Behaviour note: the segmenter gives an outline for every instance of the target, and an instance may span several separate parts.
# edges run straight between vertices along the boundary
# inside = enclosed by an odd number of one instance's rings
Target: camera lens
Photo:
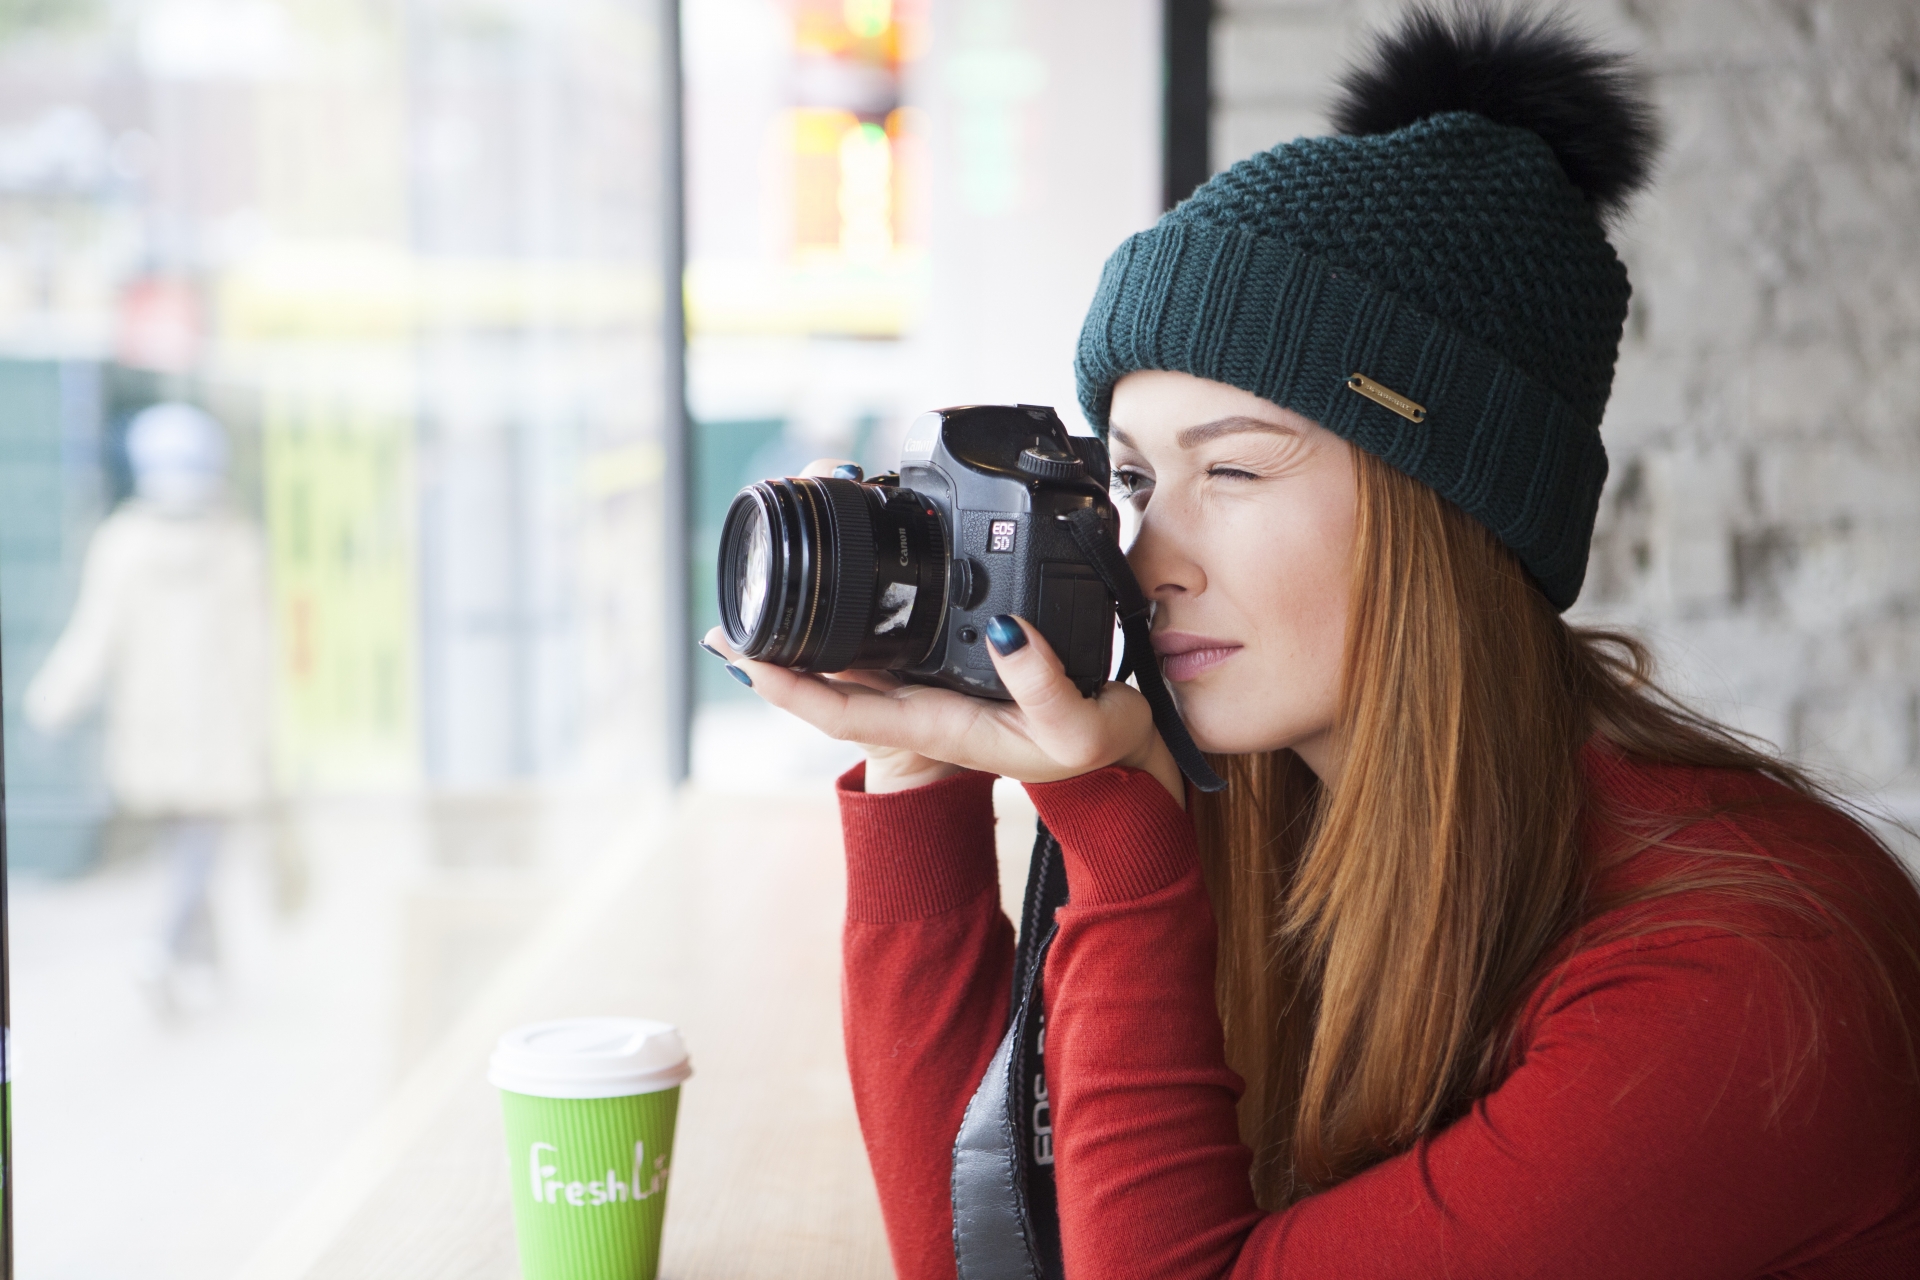
[[[823,672],[857,668],[901,669],[923,662],[935,644],[946,605],[948,547],[934,508],[914,492],[842,479],[809,477],[772,480],[748,486],[733,501],[722,529],[718,581],[721,621],[732,648],[748,657],[802,670]]]

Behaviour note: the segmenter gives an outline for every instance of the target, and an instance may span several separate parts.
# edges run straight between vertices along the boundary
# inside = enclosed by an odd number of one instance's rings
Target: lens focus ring
[[[873,604],[875,551],[870,503],[861,485],[853,480],[815,480],[813,484],[830,521],[828,561],[832,565],[829,611],[820,648],[807,666],[820,671],[842,670],[853,662],[868,627]]]

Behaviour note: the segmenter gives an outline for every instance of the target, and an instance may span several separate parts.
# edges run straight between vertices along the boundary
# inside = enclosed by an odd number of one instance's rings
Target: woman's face
[[[1238,754],[1292,747],[1324,781],[1338,768],[1331,749],[1347,623],[1356,514],[1356,480],[1352,449],[1345,441],[1306,418],[1239,389],[1182,373],[1138,370],[1119,380],[1112,400],[1110,438],[1115,484],[1134,534],[1128,558],[1155,606],[1152,641],[1188,727],[1203,750]]]

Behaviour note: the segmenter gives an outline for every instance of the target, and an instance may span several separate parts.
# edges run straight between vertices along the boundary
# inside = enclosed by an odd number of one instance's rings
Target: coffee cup
[[[681,1084],[692,1072],[677,1029],[666,1023],[635,1018],[597,1017],[560,1020],[521,1027],[502,1036],[491,1059],[488,1079],[501,1090],[516,1233],[524,1280],[655,1280]]]

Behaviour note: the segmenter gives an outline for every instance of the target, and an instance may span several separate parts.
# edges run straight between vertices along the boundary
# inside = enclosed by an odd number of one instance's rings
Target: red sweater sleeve
[[[1013,931],[1000,906],[991,796],[992,775],[969,772],[905,792],[867,796],[862,764],[839,779],[839,794],[848,865],[848,907],[843,939],[843,1029],[856,1106],[876,1181],[897,1280],[950,1280],[955,1276],[950,1189],[952,1149],[966,1106],[1005,1030],[1012,978]]]
[[[1028,790],[1065,851],[1072,897],[1047,963],[1048,1053],[1065,1266],[1069,1275],[1166,1280],[1347,1277],[1751,1277],[1796,1268],[1794,1276],[1910,1276],[1920,1249],[1920,1169],[1913,1090],[1877,1068],[1843,1013],[1846,992],[1812,991],[1824,1053],[1774,1115],[1775,1083],[1810,1015],[1804,995],[1761,950],[1766,943],[1805,948],[1815,975],[1841,971],[1821,950],[1839,945],[1822,933],[1754,940],[1699,926],[1577,952],[1523,1014],[1518,1065],[1466,1116],[1408,1151],[1279,1214],[1260,1213],[1248,1189],[1249,1151],[1239,1143],[1234,1108],[1241,1084],[1226,1066],[1213,996],[1215,930],[1187,819],[1149,776],[1114,768]]]

